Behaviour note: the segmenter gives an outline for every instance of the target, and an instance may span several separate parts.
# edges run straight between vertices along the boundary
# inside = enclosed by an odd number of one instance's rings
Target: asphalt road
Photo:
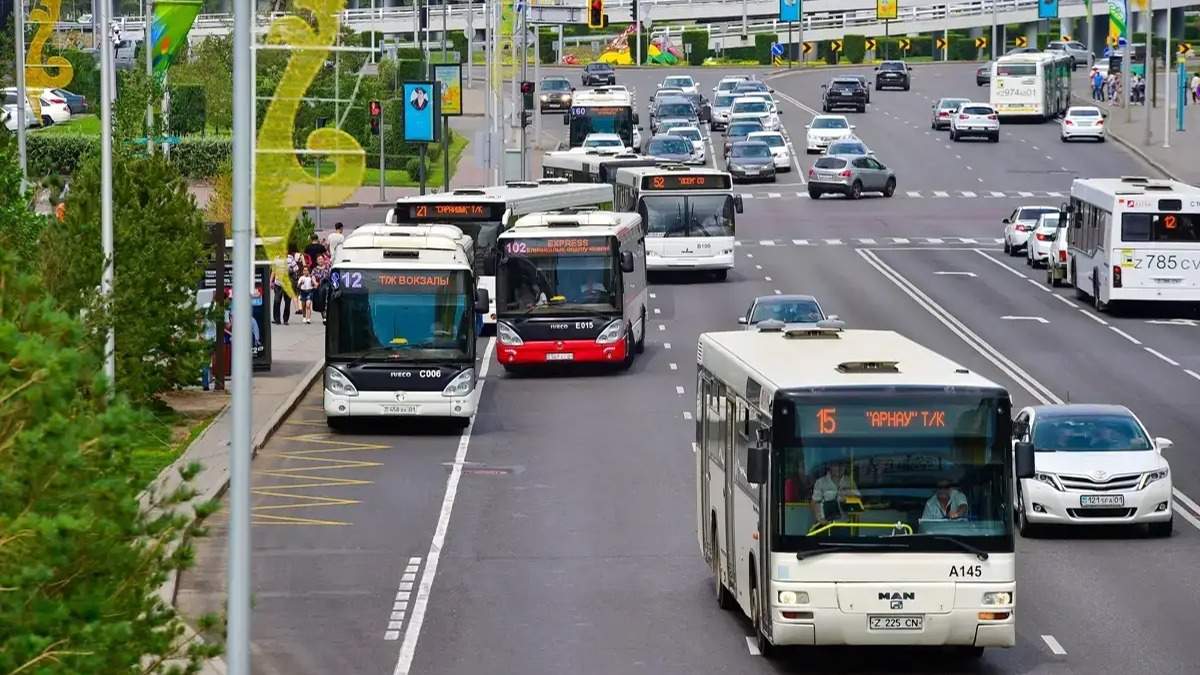
[[[1200,660],[1193,615],[1200,602],[1200,507],[1181,511],[1171,540],[1115,528],[1018,540],[1018,645],[1011,650],[991,650],[976,664],[952,661],[939,651],[876,649],[788,650],[775,662],[752,655],[747,645],[748,621],[716,608],[710,575],[696,541],[693,464],[694,350],[699,332],[730,328],[756,294],[810,292],[853,327],[894,329],[1007,386],[1017,406],[1060,400],[1124,403],[1138,413],[1154,433],[1177,441],[1168,454],[1180,502],[1200,496],[1200,461],[1193,448],[1200,417],[1192,415],[1200,385],[1200,324],[1194,316],[1153,310],[1101,316],[999,249],[1000,220],[1021,203],[1059,204],[1074,178],[1148,173],[1115,144],[1059,144],[1055,125],[1004,125],[1000,144],[948,142],[945,132],[929,131],[929,105],[941,95],[981,96],[970,66],[918,68],[911,92],[874,92],[866,114],[847,113],[881,161],[895,169],[900,185],[895,198],[809,200],[797,173],[743,190],[750,198],[738,223],[738,265],[725,283],[670,278],[653,284],[647,350],[628,372],[572,371],[557,375],[514,378],[488,363],[480,414],[465,435],[418,426],[363,429],[333,436],[321,426],[316,391],[256,466],[255,607],[256,673],[576,674],[973,672],[978,673],[1191,673]],[[800,145],[825,73],[796,73],[773,78],[789,135]],[[664,70],[619,71],[619,81],[636,88],[642,105]],[[298,472],[320,476],[312,487],[288,488]],[[704,69],[695,74],[707,90],[725,73]],[[299,520],[287,526],[267,521],[280,515]]]

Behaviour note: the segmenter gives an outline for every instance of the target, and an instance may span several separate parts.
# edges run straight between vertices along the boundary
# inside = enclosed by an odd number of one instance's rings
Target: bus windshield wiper
[[[973,545],[968,543],[957,537],[948,535],[936,535],[929,534],[925,535],[915,535],[919,537],[948,542],[968,552],[975,554],[980,561],[986,561],[989,557],[989,553]]]
[[[369,359],[376,356],[392,356],[397,350],[386,347],[376,347],[357,353],[353,359],[345,365],[348,367],[353,367],[359,365]]]
[[[797,552],[796,557],[798,561],[828,553],[869,551],[881,549],[908,549],[911,545],[904,543],[893,543],[874,542],[870,543],[819,543],[817,549]]]

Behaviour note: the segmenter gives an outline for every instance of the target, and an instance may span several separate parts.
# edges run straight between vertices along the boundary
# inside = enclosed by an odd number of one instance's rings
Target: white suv
[[[750,132],[747,136],[748,141],[760,141],[767,144],[773,157],[775,167],[777,171],[791,171],[792,161],[792,154],[787,142],[781,132],[777,131]]]
[[[1044,264],[1049,265],[1051,253],[1059,232],[1058,225],[1060,218],[1060,212],[1044,213],[1038,219],[1033,231],[1027,239],[1026,252],[1026,265],[1035,268]]]
[[[971,102],[961,104],[957,110],[951,114],[950,125],[950,139],[956,142],[967,136],[983,136],[992,142],[998,142],[1000,134],[1000,122],[996,110],[988,103]]]
[[[1019,255],[1025,248],[1031,235],[1035,228],[1040,217],[1046,213],[1059,213],[1059,208],[1050,206],[1023,206],[1014,210],[1011,215],[1003,220],[1003,236],[1004,252],[1014,256]]]
[[[814,117],[809,125],[806,125],[806,152],[811,153],[819,153],[825,150],[831,142],[851,136],[855,126],[850,124],[845,115],[828,115],[822,114]]]

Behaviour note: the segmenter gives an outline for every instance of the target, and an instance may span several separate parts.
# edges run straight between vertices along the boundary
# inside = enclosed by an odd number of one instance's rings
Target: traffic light
[[[371,135],[380,135],[380,126],[382,109],[380,100],[371,100],[369,103],[369,110]]]
[[[529,110],[522,110],[521,113],[521,127],[527,127],[531,126],[533,119],[533,111]]]
[[[604,28],[606,24],[604,10],[604,0],[589,0],[588,19],[588,26],[591,28]]]
[[[520,84],[520,91],[522,95],[522,110],[532,110],[534,106],[534,102],[535,84],[530,81],[522,81]]]

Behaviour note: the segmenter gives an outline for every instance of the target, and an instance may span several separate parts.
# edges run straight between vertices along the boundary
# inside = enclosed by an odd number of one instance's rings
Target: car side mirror
[[[734,199],[734,206],[736,214],[742,214],[744,210],[744,205],[743,198],[739,193]]]
[[[1033,478],[1035,474],[1034,455],[1034,447],[1032,443],[1026,442],[1019,442],[1014,444],[1014,449],[1016,473],[1016,477],[1020,479]]]
[[[856,129],[856,125],[850,125],[850,127],[849,127],[851,130]]]
[[[805,129],[811,129],[811,125],[805,125]]]
[[[628,251],[622,252],[620,257],[621,265],[621,269],[623,273],[632,273],[635,268],[635,263],[632,252]]]
[[[827,85],[825,84],[820,85],[820,87],[823,90],[827,89]]]
[[[1007,217],[1002,220],[1002,224],[1011,224],[1010,222],[1010,218]]]
[[[490,307],[490,298],[488,289],[476,289],[475,300],[475,312],[478,313],[483,314],[487,313]]]
[[[1173,442],[1171,439],[1163,437],[1155,437],[1155,443],[1156,449],[1160,452],[1169,448],[1173,447]]]
[[[746,325],[748,324],[748,320],[746,316],[739,316],[737,320],[738,324],[742,325]]]
[[[747,449],[747,455],[746,470],[747,482],[753,485],[761,485],[766,483],[768,474],[768,467],[769,451],[767,447],[759,445]]]
[[[879,67],[877,65],[875,68],[874,66],[874,71],[879,71]]]

